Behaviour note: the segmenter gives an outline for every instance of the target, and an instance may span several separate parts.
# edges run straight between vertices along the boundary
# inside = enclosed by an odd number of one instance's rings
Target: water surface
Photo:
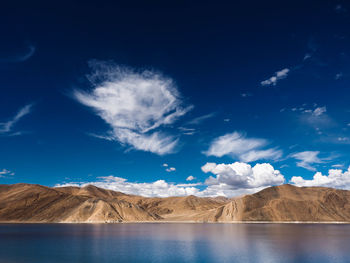
[[[265,262],[350,262],[350,225],[314,224],[182,224],[147,223],[143,224],[0,224],[0,263],[32,263],[81,262],[85,263],[110,262]]]

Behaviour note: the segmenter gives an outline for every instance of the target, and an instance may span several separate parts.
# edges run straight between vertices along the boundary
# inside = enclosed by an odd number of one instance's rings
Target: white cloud
[[[325,106],[323,107],[318,107],[313,110],[312,114],[315,116],[319,116],[323,114],[327,111],[326,107]]]
[[[288,109],[298,115],[296,115],[296,116],[303,125],[307,124],[305,125],[312,127],[315,131],[317,134],[322,135],[323,134],[325,130],[329,130],[332,127],[336,126],[336,124],[334,120],[327,114],[327,107],[325,106],[319,106],[315,103],[312,105],[303,104],[302,106],[294,107],[290,109]]]
[[[29,104],[20,109],[14,117],[8,121],[3,123],[0,123],[0,134],[5,134],[9,136],[19,135],[18,132],[15,134],[11,134],[12,131],[14,126],[18,121],[31,112],[33,104]]]
[[[275,72],[275,74],[271,77],[270,78],[263,81],[261,81],[261,85],[264,86],[276,86],[278,81],[282,79],[285,79],[290,71],[288,68],[286,68],[279,71]]]
[[[172,183],[169,183],[164,180],[158,180],[154,182],[150,183],[141,183],[129,182],[124,178],[112,176],[105,177],[99,177],[100,181],[94,182],[87,182],[73,183],[59,184],[55,187],[70,186],[75,186],[82,187],[90,184],[101,188],[108,189],[121,192],[128,194],[139,195],[149,197],[158,197],[179,196],[196,195],[200,190],[193,186],[199,184],[181,184],[177,185]]]
[[[333,164],[332,167],[335,168],[343,168],[344,166],[344,164]]]
[[[307,108],[305,104],[301,107],[294,107],[290,109],[290,110],[294,112],[298,112],[303,113],[307,115],[310,115],[310,117],[319,117],[323,115],[327,112],[327,107],[325,106],[319,107],[318,108],[316,103],[315,105],[314,103],[313,108]],[[279,111],[282,112],[286,110],[286,108],[285,108],[281,110]]]
[[[176,168],[174,167],[170,167],[166,169],[167,172],[171,172],[176,171]]]
[[[245,135],[237,132],[233,132],[219,137],[213,140],[208,150],[204,153],[208,156],[212,156],[221,157],[225,155],[228,155],[234,158],[238,158],[240,161],[247,162],[251,162],[263,159],[270,159],[275,160],[279,159],[282,155],[282,151],[275,148],[265,149],[261,149],[268,144],[268,141],[264,139],[254,138],[246,138]]]
[[[182,107],[182,101],[179,93],[172,79],[165,77],[158,73],[150,71],[137,72],[133,70],[106,62],[98,62],[94,61],[89,63],[94,72],[88,77],[93,87],[91,91],[74,90],[74,97],[81,103],[93,109],[111,128],[107,137],[108,139],[117,141],[124,145],[129,145],[135,149],[152,152],[161,155],[173,152],[178,142],[175,137],[159,130],[159,128],[172,124],[180,117],[187,113],[192,107]]]
[[[168,167],[170,166],[166,163],[165,162],[162,166],[166,168],[165,171],[170,172],[176,171],[176,168],[174,167]]]
[[[291,178],[291,182],[296,185],[299,186],[317,186],[330,187],[344,189],[350,189],[350,167],[345,171],[344,172],[340,169],[331,169],[328,171],[328,175],[324,175],[320,172],[315,173],[315,174],[311,180],[306,180],[299,176],[295,176]]]
[[[113,176],[99,177],[97,181],[83,182],[73,182],[61,184],[57,184],[56,187],[69,186],[74,186],[83,187],[90,184],[98,187],[135,195],[139,195],[149,197],[185,196],[189,195],[204,196],[226,196],[230,197],[259,191],[268,186],[281,184],[284,182],[284,178],[279,171],[274,169],[270,164],[265,163],[261,164],[256,164],[253,168],[248,164],[238,162],[231,164],[222,164],[208,163],[201,168],[207,173],[210,172],[216,175],[215,178],[211,176],[205,181],[204,186],[202,182],[194,183],[181,183],[177,184],[160,180],[148,183],[136,182],[128,182],[127,179]],[[196,177],[190,176],[185,181],[193,181]],[[198,186],[202,186],[201,190]]]
[[[304,56],[303,61],[307,60],[313,56],[309,53],[306,53]]]
[[[250,188],[240,188],[234,189],[229,185],[221,183],[222,184],[214,185],[210,185],[202,191],[196,194],[197,196],[204,197],[214,197],[219,196],[232,197],[243,196],[241,195],[251,194],[255,193],[264,189],[266,187]]]
[[[196,133],[196,129],[192,128],[184,127],[178,127],[178,129],[183,133],[181,134],[188,135],[192,135]]]
[[[191,175],[187,177],[186,180],[187,181],[192,181],[196,179],[197,178]]]
[[[281,184],[285,181],[284,177],[279,170],[275,170],[272,165],[267,163],[257,164],[253,167],[246,163],[237,162],[230,164],[225,164],[207,163],[202,167],[202,171],[206,173],[210,172],[217,176],[215,177],[210,176],[204,183],[210,186],[211,185],[225,185],[229,186],[231,190],[236,189],[254,189],[263,187],[267,187],[273,185],[277,185]]]
[[[3,169],[1,170],[0,171],[0,178],[8,176],[8,175],[12,176],[16,173],[9,171],[11,170]]]
[[[208,114],[198,117],[195,118],[190,121],[189,121],[185,124],[190,125],[196,125],[202,123],[202,122],[215,116],[215,113],[211,113],[209,114]]]
[[[300,152],[292,154],[291,157],[295,158],[296,159],[301,161],[297,162],[297,166],[313,171],[316,171],[316,168],[311,165],[316,164],[323,163],[323,160],[318,157],[318,156],[320,152],[318,151],[303,151],[305,152]]]

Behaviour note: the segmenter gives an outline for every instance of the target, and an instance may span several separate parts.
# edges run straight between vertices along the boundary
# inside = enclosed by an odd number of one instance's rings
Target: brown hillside
[[[298,187],[290,185],[280,185],[282,186],[271,187],[254,194],[245,196],[232,201],[224,206],[217,209],[211,216],[209,220],[214,221],[304,221],[313,221],[317,222],[328,221],[350,221],[350,191],[331,189],[333,188],[311,187]]]
[[[52,188],[38,185],[24,184],[17,184],[13,185],[0,185],[0,222],[123,222],[168,221],[221,222],[250,221],[282,221],[286,222],[297,221],[308,221],[321,222],[330,221],[350,222],[350,191],[318,187],[297,187],[290,185],[284,185],[267,188],[254,194],[232,199],[222,198],[202,198],[194,196],[159,198],[147,198],[99,188],[91,185],[84,187],[68,187]]]

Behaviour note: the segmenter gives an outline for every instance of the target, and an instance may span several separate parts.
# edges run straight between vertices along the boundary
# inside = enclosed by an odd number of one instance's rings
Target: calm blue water
[[[350,262],[350,225],[282,224],[162,224],[13,224],[0,224],[0,263],[15,263],[30,262],[36,263],[77,262],[89,263],[96,262],[265,262]]]

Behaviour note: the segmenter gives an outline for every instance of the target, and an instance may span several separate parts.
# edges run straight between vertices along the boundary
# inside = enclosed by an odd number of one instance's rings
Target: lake
[[[133,224],[0,224],[0,263],[32,263],[81,262],[85,263],[100,262],[265,262],[350,262],[350,225],[324,224],[187,224],[145,223]]]

